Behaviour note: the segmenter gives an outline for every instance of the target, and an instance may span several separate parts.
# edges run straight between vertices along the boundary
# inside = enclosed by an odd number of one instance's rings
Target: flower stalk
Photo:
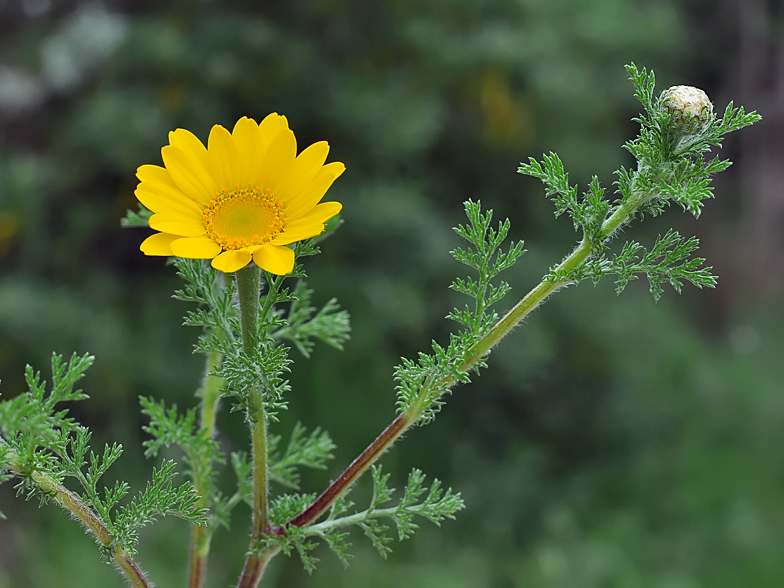
[[[269,520],[268,485],[268,468],[267,421],[263,399],[263,390],[259,382],[254,382],[249,402],[248,419],[251,428],[252,450],[252,483],[253,491],[252,530],[248,555],[238,584],[238,588],[251,588],[257,586],[269,560],[277,553],[277,549],[266,552],[261,556],[254,554],[254,548],[271,530]],[[258,353],[260,270],[258,266],[251,264],[236,272],[243,346],[244,353],[254,358]]]

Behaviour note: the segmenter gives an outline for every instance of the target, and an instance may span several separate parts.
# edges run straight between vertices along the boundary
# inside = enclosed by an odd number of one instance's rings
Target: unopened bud
[[[663,92],[660,99],[661,108],[672,116],[672,123],[678,133],[682,135],[694,135],[701,132],[712,116],[713,110],[713,105],[705,92],[697,87],[680,85],[671,87]]]

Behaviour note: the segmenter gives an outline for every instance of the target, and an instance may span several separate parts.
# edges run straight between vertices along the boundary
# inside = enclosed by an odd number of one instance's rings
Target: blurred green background
[[[515,174],[517,162],[556,150],[581,186],[595,173],[610,187],[613,170],[631,160],[620,145],[637,132],[630,119],[639,111],[622,65],[631,61],[656,71],[660,89],[683,82],[705,88],[721,112],[730,98],[764,115],[762,123],[727,140],[722,154],[737,163],[716,181],[716,195],[698,222],[675,209],[627,232],[647,245],[670,226],[702,238],[702,251],[721,278],[717,290],[670,292],[655,304],[643,283],[634,283],[618,298],[611,283],[585,284],[558,294],[499,346],[482,378],[456,390],[436,423],[408,434],[382,462],[400,484],[415,466],[463,493],[468,509],[440,529],[428,524],[384,562],[360,536],[348,571],[325,549],[322,566],[309,578],[296,558],[277,557],[265,586],[629,588],[778,587],[784,582],[784,294],[784,137],[783,7],[777,0],[300,0],[296,1],[0,0],[0,375],[4,398],[21,393],[26,362],[46,372],[50,353],[93,352],[98,358],[83,385],[92,398],[73,407],[74,416],[95,428],[95,444],[118,438],[127,448],[120,469],[140,488],[152,465],[141,456],[140,393],[190,407],[203,361],[191,352],[197,333],[179,326],[187,305],[169,298],[179,281],[163,259],[143,257],[137,247],[148,231],[119,229],[119,219],[134,205],[135,167],[158,162],[169,130],[184,126],[205,140],[211,126],[277,111],[287,116],[301,146],[326,138],[348,170],[329,193],[344,204],[344,226],[306,266],[320,303],[335,295],[352,314],[353,337],[343,353],[320,346],[309,361],[295,354],[291,408],[277,429],[286,434],[296,421],[326,427],[339,446],[332,469],[305,477],[305,490],[317,491],[361,450],[394,415],[393,365],[448,334],[444,316],[458,300],[446,287],[461,270],[449,255],[465,198],[477,199],[512,221],[514,238],[524,238],[529,252],[508,275],[519,298],[577,239],[567,218],[556,221],[538,183]],[[63,512],[14,498],[12,483],[0,490],[0,588],[123,586],[123,580],[99,560],[92,542]],[[139,560],[160,587],[185,585],[188,528],[180,521],[166,521],[144,532]],[[207,586],[233,585],[246,547],[248,511],[238,509],[232,530],[216,535]],[[227,451],[247,446],[240,418],[222,411],[220,440]],[[360,503],[368,489],[361,483],[354,496]]]

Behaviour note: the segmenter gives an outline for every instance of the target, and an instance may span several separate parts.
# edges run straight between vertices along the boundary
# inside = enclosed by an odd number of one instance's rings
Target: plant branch
[[[21,465],[17,456],[9,449],[10,458],[10,468],[16,475],[31,482],[44,494],[66,509],[87,528],[94,537],[104,546],[111,549],[111,556],[134,588],[151,588],[152,584],[148,580],[145,575],[127,551],[122,546],[114,544],[114,539],[106,525],[101,519],[77,494],[73,493],[52,477],[40,471],[29,471]]]
[[[274,530],[277,535],[284,535],[288,526],[304,527],[313,523],[328,510],[331,506],[359,477],[373,463],[410,427],[417,422],[427,407],[425,401],[428,388],[449,389],[454,383],[453,376],[448,376],[434,386],[431,382],[424,385],[417,402],[397,417],[308,508],[281,527]],[[568,280],[554,281],[546,277],[535,287],[468,350],[458,371],[468,372],[507,334],[555,291],[572,283]],[[639,193],[622,204],[603,222],[601,231],[602,243],[607,242],[620,227],[629,222],[638,208],[648,199],[649,195]],[[595,247],[585,235],[575,250],[548,275],[566,273],[576,268],[595,252]]]
[[[284,535],[287,526],[305,527],[318,519],[335,501],[342,494],[358,479],[360,475],[381,456],[403,432],[411,426],[416,420],[406,412],[399,415],[349,466],[309,507],[282,527],[274,530],[277,535]]]

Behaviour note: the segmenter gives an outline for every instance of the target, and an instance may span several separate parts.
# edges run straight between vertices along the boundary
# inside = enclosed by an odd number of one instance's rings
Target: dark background
[[[514,172],[519,161],[556,150],[582,187],[596,173],[610,187],[614,168],[632,161],[620,145],[637,132],[630,119],[639,111],[622,65],[631,62],[656,70],[660,90],[681,82],[705,88],[721,113],[730,99],[762,113],[763,122],[728,139],[721,154],[737,162],[715,182],[716,196],[698,222],[675,208],[626,232],[647,245],[670,226],[702,239],[702,253],[720,276],[716,290],[686,289],[654,303],[641,281],[616,298],[612,283],[584,284],[558,294],[501,344],[480,379],[455,391],[436,423],[409,433],[382,462],[399,486],[414,466],[463,493],[468,509],[438,529],[428,523],[385,562],[358,536],[348,571],[325,549],[321,567],[309,578],[296,558],[277,557],[265,586],[626,588],[775,587],[784,578],[784,320],[782,282],[784,275],[784,6],[775,0],[303,0],[291,2],[0,0],[0,373],[4,398],[21,393],[26,362],[46,372],[50,353],[92,352],[98,357],[83,384],[91,399],[73,406],[74,415],[95,429],[95,445],[118,438],[127,452],[115,468],[140,488],[151,467],[138,448],[143,438],[137,400],[141,393],[190,407],[204,361],[190,352],[198,332],[179,327],[187,305],[169,298],[179,281],[161,258],[145,258],[137,249],[148,230],[120,230],[119,219],[134,205],[135,167],[156,162],[169,130],[184,126],[205,140],[211,126],[277,111],[287,116],[301,147],[325,138],[348,170],[329,193],[344,204],[344,226],[307,265],[318,303],[335,296],[352,313],[353,337],[342,353],[319,345],[309,362],[295,353],[291,407],[276,430],[286,434],[296,421],[325,427],[339,445],[331,470],[304,477],[305,490],[318,491],[394,417],[393,365],[448,335],[447,312],[460,299],[446,288],[462,269],[449,257],[465,198],[477,199],[512,221],[514,238],[524,238],[529,252],[507,276],[515,288],[506,309],[572,248],[576,238],[568,219],[556,220],[539,184]],[[15,498],[11,483],[0,488],[0,588],[122,586],[124,581],[100,561],[91,540],[62,512]],[[160,587],[185,585],[188,526],[166,520],[143,534],[139,561]],[[232,530],[217,533],[207,585],[233,585],[246,547],[249,512],[239,509]],[[223,410],[220,439],[228,451],[248,444],[241,420]],[[360,506],[367,497],[366,481],[354,493]]]

